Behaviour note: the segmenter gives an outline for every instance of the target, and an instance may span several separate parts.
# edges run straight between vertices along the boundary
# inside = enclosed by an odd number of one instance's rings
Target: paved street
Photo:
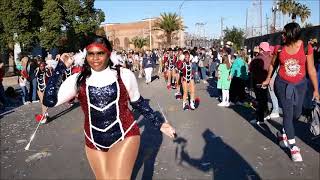
[[[174,141],[149,128],[150,124],[148,120],[135,114],[142,131],[142,142],[139,155],[133,175],[137,179],[176,179],[283,179],[311,179],[316,180],[320,179],[319,170],[320,161],[319,156],[320,149],[318,140],[311,140],[307,124],[303,122],[303,117],[297,124],[297,144],[301,147],[302,155],[305,160],[301,163],[293,163],[286,150],[282,150],[277,144],[275,133],[280,129],[281,118],[268,121],[265,126],[250,125],[249,121],[254,117],[252,110],[238,106],[227,108],[217,107],[218,101],[213,97],[214,89],[201,83],[197,85],[197,96],[201,99],[199,108],[194,111],[182,112],[182,102],[174,99],[174,91],[165,89],[164,79],[154,80],[150,85],[143,84],[143,80],[139,80],[141,94],[147,99],[150,99],[150,104],[155,110],[159,110],[158,103],[162,106],[164,113],[169,121],[175,126],[178,136]],[[49,110],[50,122],[40,127],[28,151],[23,150],[27,143],[37,124],[34,119],[34,115],[40,112],[40,103],[35,103],[19,107],[0,117],[1,133],[1,179],[95,179],[86,160],[84,149],[83,115],[79,105],[71,107],[67,104]]]

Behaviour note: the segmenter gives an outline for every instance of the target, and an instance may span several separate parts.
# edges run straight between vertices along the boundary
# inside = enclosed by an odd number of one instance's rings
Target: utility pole
[[[259,0],[260,8],[260,35],[262,35],[262,28],[263,30],[262,23],[262,0]]]
[[[179,5],[178,9],[178,13],[177,13],[179,17],[180,18],[181,18],[182,23],[183,21],[181,15],[181,10],[186,0],[183,0],[181,4]],[[182,47],[183,45],[183,37],[184,31],[180,31],[180,36],[179,40],[180,40],[179,46]],[[179,37],[179,33],[178,31],[178,35]]]
[[[149,32],[150,30],[149,35],[149,41],[150,45],[149,46],[151,51],[152,49],[152,35],[151,22],[151,16],[149,19]]]
[[[245,26],[246,30],[246,37],[248,34],[248,8],[246,8],[246,28]]]
[[[223,37],[223,23],[224,19],[225,18],[221,17],[221,40]]]
[[[271,32],[273,33],[276,32],[276,26],[277,12],[279,10],[279,6],[276,0],[275,0],[272,7],[273,17],[272,16],[273,20],[273,23]]]
[[[269,18],[266,13],[266,28],[267,34],[269,34],[269,30],[268,32],[269,27],[268,22]]]

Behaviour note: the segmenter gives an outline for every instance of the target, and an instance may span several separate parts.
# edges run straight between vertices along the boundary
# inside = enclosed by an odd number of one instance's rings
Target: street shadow
[[[217,89],[217,82],[213,77],[212,79],[208,79],[207,82],[208,82],[207,91],[208,92],[210,97],[220,98],[219,97],[221,96],[221,92],[220,91],[222,90]]]
[[[75,102],[72,106],[62,111],[55,115],[50,117],[50,115],[47,119],[47,123],[49,123],[64,115],[73,110],[79,107],[80,105],[80,103],[79,102]]]
[[[318,138],[311,138],[315,136],[309,131],[309,124],[306,122],[301,121],[302,118],[299,119],[301,120],[294,121],[295,135],[300,139],[306,144],[317,152],[320,153],[320,137]],[[279,123],[273,120],[268,120],[269,123],[273,126],[279,131],[281,131],[282,127],[283,126]]]
[[[3,110],[3,111],[4,112],[0,111],[0,119],[1,119],[5,116],[14,112],[16,111],[13,109],[7,109]]]
[[[278,145],[278,140],[276,135],[271,131],[270,127],[266,124],[261,124],[259,125],[255,124],[251,124],[250,121],[256,118],[255,111],[251,108],[246,107],[242,106],[232,106],[231,109],[232,109],[242,117],[248,121],[256,130],[267,138],[274,143]]]
[[[151,77],[151,82],[152,82],[157,79],[159,79],[161,78],[157,75],[155,75]]]
[[[131,177],[132,180],[138,179],[137,178],[138,174],[143,166],[143,170],[141,178],[143,180],[149,180],[153,179],[153,175],[154,171],[156,158],[160,149],[160,147],[163,141],[163,136],[160,130],[154,127],[150,119],[145,118],[145,117],[138,121],[138,127],[139,125],[140,129],[143,128],[141,135],[140,145],[139,149],[138,156],[135,163]],[[139,119],[140,113],[136,111],[133,111],[135,119]],[[163,118],[160,112],[156,111],[154,114],[160,118]],[[148,102],[151,100],[147,100]]]
[[[19,94],[22,94],[22,90],[19,88],[18,90],[16,87],[16,89],[10,86],[11,87],[7,87],[5,91],[5,105],[1,105],[0,108],[0,119],[6,115],[11,113],[14,112],[14,109],[18,108],[22,106],[23,106],[22,99],[21,95]]]
[[[213,174],[212,179],[216,180],[235,179],[251,179],[249,180],[261,179],[257,173],[250,165],[245,159],[230,146],[223,141],[220,136],[216,136],[211,130],[207,129],[202,134],[206,144],[203,149],[203,155],[199,158],[194,158],[190,157],[186,149],[186,141],[181,141],[182,143],[180,155],[181,160],[180,164],[185,163],[204,172],[207,172],[212,170]]]

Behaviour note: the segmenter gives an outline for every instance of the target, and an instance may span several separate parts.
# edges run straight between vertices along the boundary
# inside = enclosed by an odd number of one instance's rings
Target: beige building
[[[129,42],[136,36],[147,38],[149,42],[148,43],[152,46],[148,45],[143,49],[164,48],[165,46],[166,38],[163,32],[158,30],[153,30],[156,18],[150,18],[148,19],[144,19],[140,21],[133,22],[127,23],[108,23],[103,25],[107,36],[110,41],[112,41],[114,49],[123,49],[125,50],[130,49],[134,49],[134,45]],[[179,31],[173,35],[172,40],[172,47],[179,46],[184,48],[184,31]]]

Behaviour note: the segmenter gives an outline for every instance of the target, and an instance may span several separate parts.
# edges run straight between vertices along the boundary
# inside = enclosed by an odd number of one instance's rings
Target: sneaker
[[[272,113],[269,115],[271,119],[279,118],[280,117],[279,113]]]
[[[196,101],[192,100],[190,102],[190,108],[191,110],[195,110],[195,102]]]
[[[224,107],[229,107],[230,105],[230,103],[228,102],[226,103],[225,103]]]
[[[31,102],[27,101],[23,103],[24,105],[31,104],[29,103]]]
[[[36,101],[32,101],[32,103],[36,103],[40,101],[38,100],[34,100]]]
[[[237,104],[235,105],[238,105],[242,106],[243,104],[243,103],[239,101],[235,103]]]
[[[269,115],[264,118],[265,122],[266,120],[270,120],[271,118],[271,116]]]
[[[201,81],[205,84],[207,84],[209,83],[205,80]]]
[[[222,103],[217,104],[217,106],[224,107],[226,103],[224,102],[220,102]]]
[[[249,122],[252,124],[254,124],[261,125],[266,123],[259,121],[255,119],[254,119]]]
[[[41,122],[39,123],[44,124],[47,122],[47,118],[45,116],[41,121]]]
[[[290,148],[291,156],[292,161],[297,162],[302,162],[303,160],[300,152],[300,148],[296,147],[298,146],[292,146],[294,147]]]
[[[183,103],[183,110],[185,110],[189,109],[188,103],[185,101]]]
[[[280,133],[282,132],[277,132],[278,142],[279,140],[279,145],[281,148],[285,148],[289,147],[287,135],[285,134]]]

